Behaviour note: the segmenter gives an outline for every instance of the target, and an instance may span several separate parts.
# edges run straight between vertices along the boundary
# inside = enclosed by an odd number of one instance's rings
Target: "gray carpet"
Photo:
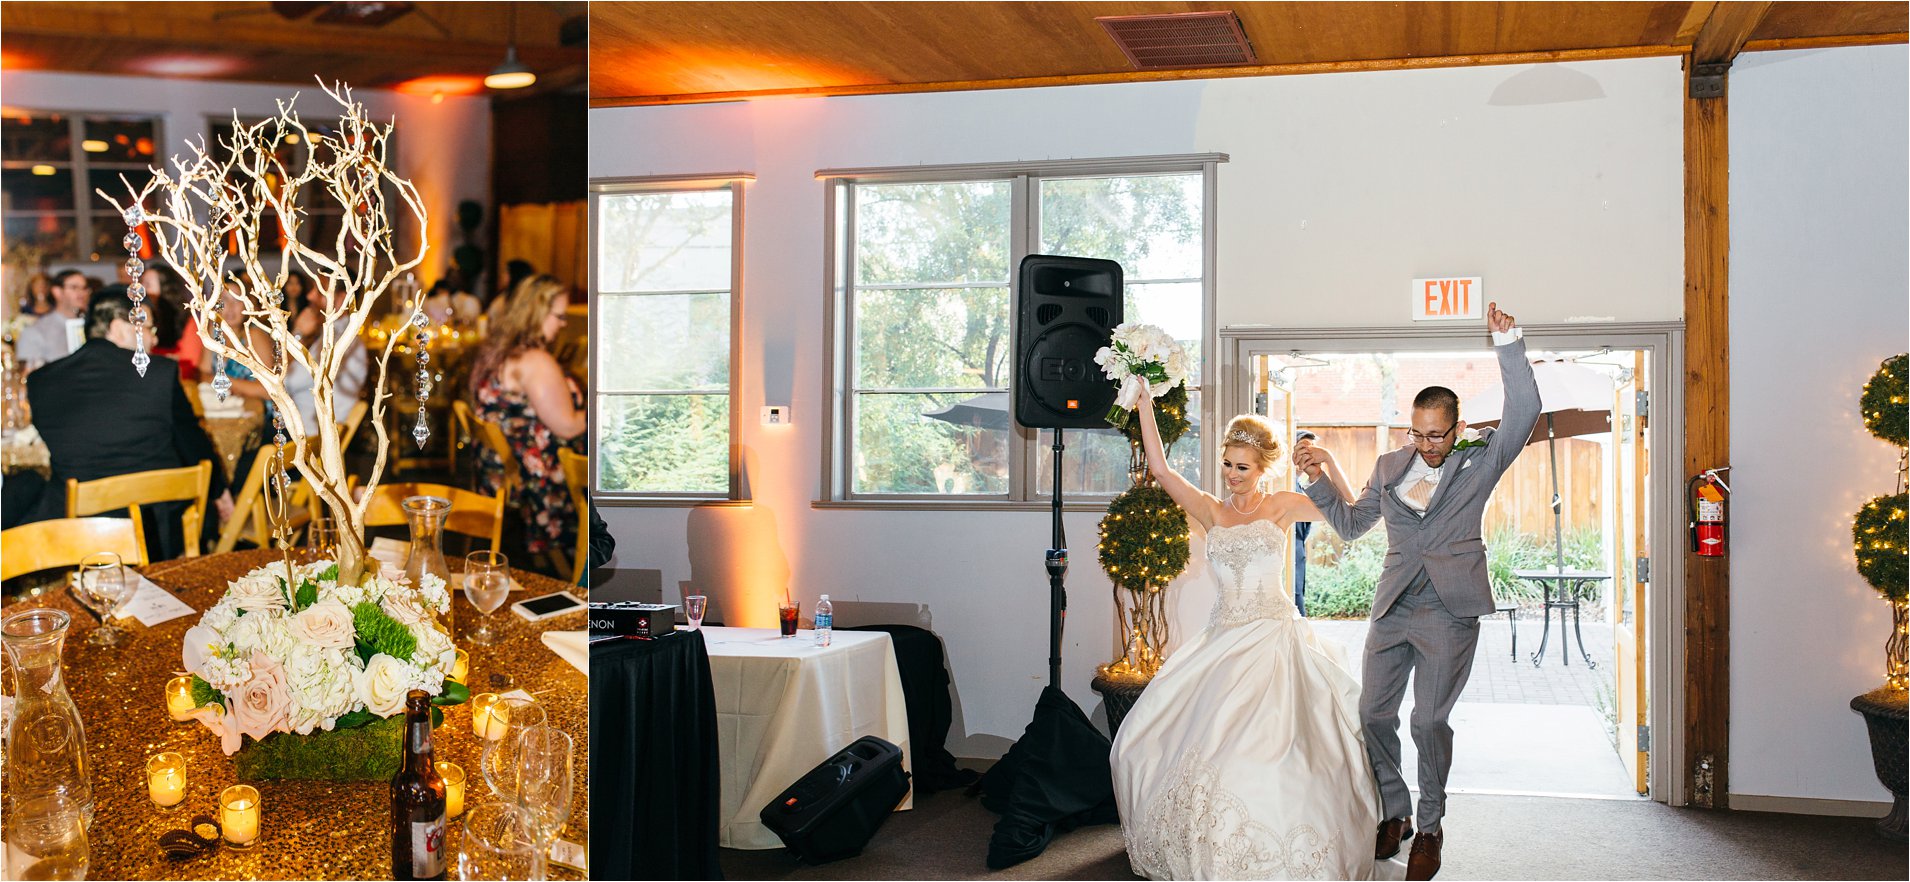
[[[1666,807],[1655,802],[1456,794],[1450,797],[1442,880],[1531,879],[1910,879],[1910,851],[1876,836],[1872,820],[1742,812],[1718,813]],[[781,851],[722,851],[722,868],[729,879],[1132,879],[1118,826],[1091,827],[1059,835],[1041,857],[1001,872],[988,871],[984,859],[995,816],[958,791],[916,798],[916,809],[891,816],[862,856],[813,867],[802,865]]]

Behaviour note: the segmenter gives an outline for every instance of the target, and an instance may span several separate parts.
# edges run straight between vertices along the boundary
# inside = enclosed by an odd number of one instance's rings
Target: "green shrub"
[[[1328,529],[1317,529],[1308,542],[1307,609],[1309,616],[1324,618],[1366,618],[1370,615],[1388,544],[1383,524],[1354,541],[1346,543]],[[1551,536],[1533,536],[1500,527],[1486,537],[1488,573],[1495,597],[1524,605],[1540,603],[1544,597],[1538,585],[1513,575],[1518,570],[1541,569],[1555,565]],[[1601,532],[1594,528],[1581,528],[1565,534],[1565,557],[1567,567],[1602,569]]]

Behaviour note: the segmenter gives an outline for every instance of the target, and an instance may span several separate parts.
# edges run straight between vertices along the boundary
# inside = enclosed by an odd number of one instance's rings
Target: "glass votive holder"
[[[230,847],[243,849],[253,846],[260,838],[262,809],[259,791],[251,785],[238,784],[226,788],[220,795],[220,823],[223,829],[223,838]]]
[[[471,698],[473,732],[480,740],[495,741],[502,739],[509,729],[509,716],[500,696],[494,693],[481,693]]]
[[[168,681],[165,688],[165,703],[170,718],[176,722],[190,722],[196,706],[192,696],[192,678],[188,676],[178,676]]]
[[[148,794],[153,803],[163,809],[175,809],[184,803],[186,782],[186,764],[182,753],[168,751],[152,755],[146,766]]]
[[[437,761],[434,766],[445,782],[446,794],[446,819],[454,819],[463,814],[466,777],[465,771],[458,764],[447,761]]]

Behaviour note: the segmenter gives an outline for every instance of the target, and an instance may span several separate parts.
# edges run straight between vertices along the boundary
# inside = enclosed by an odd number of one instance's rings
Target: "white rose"
[[[390,717],[403,710],[408,691],[414,684],[416,667],[382,652],[373,656],[364,669],[357,677],[356,690],[358,699],[363,702],[367,710],[380,717]]]
[[[285,608],[287,604],[285,591],[279,587],[279,578],[260,575],[255,571],[230,584],[225,600],[229,600],[237,607],[248,612],[257,612]]]
[[[403,624],[412,625],[427,621],[430,617],[428,612],[415,596],[409,591],[393,591],[385,596],[381,605],[382,609],[395,620]]]
[[[450,671],[455,663],[456,651],[450,637],[429,622],[423,622],[410,625],[409,629],[416,641],[416,648],[412,656],[413,663],[423,667],[439,669],[441,675]],[[438,689],[427,690],[435,694]]]
[[[349,648],[355,644],[355,625],[352,611],[339,602],[327,600],[315,603],[292,617],[290,627],[292,635],[299,641],[308,645],[326,648]]]

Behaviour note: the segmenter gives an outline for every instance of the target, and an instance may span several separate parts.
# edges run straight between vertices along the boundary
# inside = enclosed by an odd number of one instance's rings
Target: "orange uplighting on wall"
[[[667,56],[655,53],[629,53],[614,57],[592,53],[593,74],[600,65],[609,79],[622,83],[637,84],[649,82],[655,78],[676,77],[695,84],[702,92],[715,93],[791,90],[806,91],[821,87],[885,83],[886,79],[873,72],[805,57],[780,57],[759,51],[724,47],[673,46]]]
[[[480,94],[484,89],[482,77],[466,75],[431,75],[411,79],[400,83],[393,87],[395,91],[405,94],[425,96],[464,96]]]
[[[0,70],[21,70],[36,67],[36,59],[18,52],[5,50],[0,50]]]

